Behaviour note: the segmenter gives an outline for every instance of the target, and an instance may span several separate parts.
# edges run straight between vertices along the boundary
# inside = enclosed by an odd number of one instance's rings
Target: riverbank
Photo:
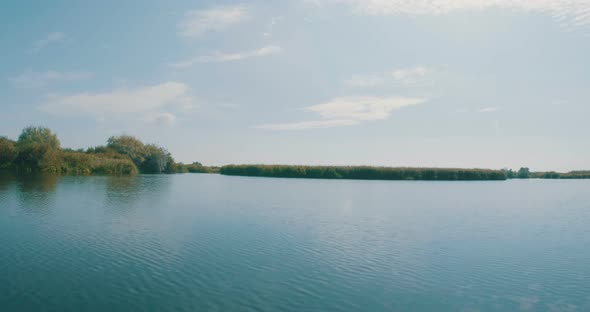
[[[41,127],[26,127],[16,141],[0,136],[0,170],[11,170],[17,173],[46,173],[70,175],[116,175],[129,176],[139,174],[208,173],[218,173],[231,176],[277,177],[286,178],[386,180],[464,181],[500,181],[510,179],[527,179],[531,178],[550,179],[590,179],[590,171],[572,171],[567,173],[549,172],[530,172],[529,168],[524,167],[516,171],[509,169],[496,170],[490,169],[436,168],[353,166],[309,166],[287,165],[228,165],[221,167],[205,166],[198,162],[190,164],[177,163],[169,152],[163,147],[153,144],[146,144],[134,137],[125,135],[110,137],[105,145],[75,150],[61,147],[58,137],[50,129]]]

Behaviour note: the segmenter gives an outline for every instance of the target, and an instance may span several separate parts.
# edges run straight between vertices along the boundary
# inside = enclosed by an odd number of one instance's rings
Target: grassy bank
[[[205,166],[199,163],[192,163],[194,164],[184,165],[184,172],[193,173],[207,173],[212,174],[219,173],[220,169],[219,167],[215,167]]]
[[[78,152],[62,152],[61,173],[67,174],[84,175],[98,174],[99,175],[134,175],[139,172],[133,161],[122,155],[94,154],[90,154]]]
[[[499,170],[477,169],[425,168],[403,168],[381,167],[355,166],[302,166],[280,165],[228,165],[220,168],[220,173],[224,175],[240,176],[295,178],[334,179],[386,180],[415,180],[438,181],[467,181],[490,180],[507,180],[505,172]]]
[[[531,174],[530,178],[549,179],[590,179],[590,171],[573,171],[565,173],[561,173],[552,171],[550,172],[535,172]]]

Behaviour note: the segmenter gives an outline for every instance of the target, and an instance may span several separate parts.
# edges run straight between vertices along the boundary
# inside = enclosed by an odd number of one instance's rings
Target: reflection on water
[[[60,176],[52,174],[23,174],[21,175],[14,175],[13,180],[18,190],[17,195],[17,199],[22,210],[29,213],[44,214],[48,214],[55,197],[55,192],[59,182]]]
[[[25,193],[38,193],[49,194],[54,192],[58,184],[60,177],[59,175],[49,174],[27,174],[23,175],[17,175],[17,181],[20,192]]]
[[[106,185],[106,197],[105,210],[109,213],[120,213],[127,212],[140,206],[156,205],[168,193],[170,186],[170,176],[160,175],[161,176],[151,175],[145,175],[140,178],[136,177],[105,177],[103,181]]]
[[[91,188],[95,195],[102,193],[105,199],[103,209],[106,213],[122,213],[131,211],[139,207],[145,207],[157,205],[160,200],[165,197],[169,191],[171,179],[167,176],[151,176],[147,175],[139,177],[93,176],[89,177],[83,176],[62,176],[51,174],[15,174],[11,172],[0,172],[0,200],[7,203],[10,197],[16,198],[18,208],[25,212],[47,214],[49,207],[55,205],[55,198],[58,186],[66,187],[70,190],[86,191]],[[97,200],[96,196],[87,199]]]
[[[14,184],[15,178],[13,173],[9,171],[4,170],[0,170],[0,197],[4,191],[6,191],[11,188]]]
[[[525,181],[452,183],[444,182],[333,181],[232,177],[213,175],[176,175],[124,177],[0,176],[0,311],[399,311],[590,311],[590,259],[588,227],[590,223],[590,181]]]

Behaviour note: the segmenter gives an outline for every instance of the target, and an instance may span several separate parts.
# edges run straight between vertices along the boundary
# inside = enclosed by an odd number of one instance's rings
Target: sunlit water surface
[[[350,181],[251,178],[187,174],[166,176],[112,177],[20,177],[0,176],[0,311],[590,311],[590,181],[424,182]]]

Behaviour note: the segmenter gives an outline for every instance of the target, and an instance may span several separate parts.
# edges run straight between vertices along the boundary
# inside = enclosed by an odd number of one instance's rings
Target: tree
[[[137,167],[141,167],[146,158],[147,154],[146,146],[138,139],[134,137],[123,135],[125,136],[114,137],[110,137],[107,142],[107,147],[111,148],[117,152],[127,156],[134,162]]]
[[[146,154],[145,159],[141,166],[142,172],[147,173],[152,173],[156,174],[165,173],[172,173],[173,171],[174,160],[169,152],[165,149],[161,147],[154,145],[150,144],[145,147]]]
[[[158,174],[163,173],[174,173],[174,160],[169,152],[163,148],[152,144],[146,145],[137,138],[130,136],[120,136],[118,137],[112,137],[108,139],[107,148],[113,150],[118,153],[125,155],[131,159],[141,172],[146,173]]]
[[[507,179],[513,179],[515,178],[517,174],[511,169],[506,168],[501,170],[506,174]]]
[[[525,167],[521,168],[520,168],[517,174],[517,177],[520,179],[526,179],[530,178],[530,169]]]
[[[560,179],[560,174],[554,171],[550,171],[552,172],[545,172],[542,176],[543,179]]]
[[[17,164],[29,170],[36,170],[56,172],[61,169],[61,156],[60,143],[56,135],[51,132],[48,128],[38,127],[28,127],[23,130],[16,143],[18,154],[16,161]]]
[[[16,147],[16,142],[15,142],[4,137],[0,137],[0,168],[5,168],[11,166],[18,155],[18,151]]]

